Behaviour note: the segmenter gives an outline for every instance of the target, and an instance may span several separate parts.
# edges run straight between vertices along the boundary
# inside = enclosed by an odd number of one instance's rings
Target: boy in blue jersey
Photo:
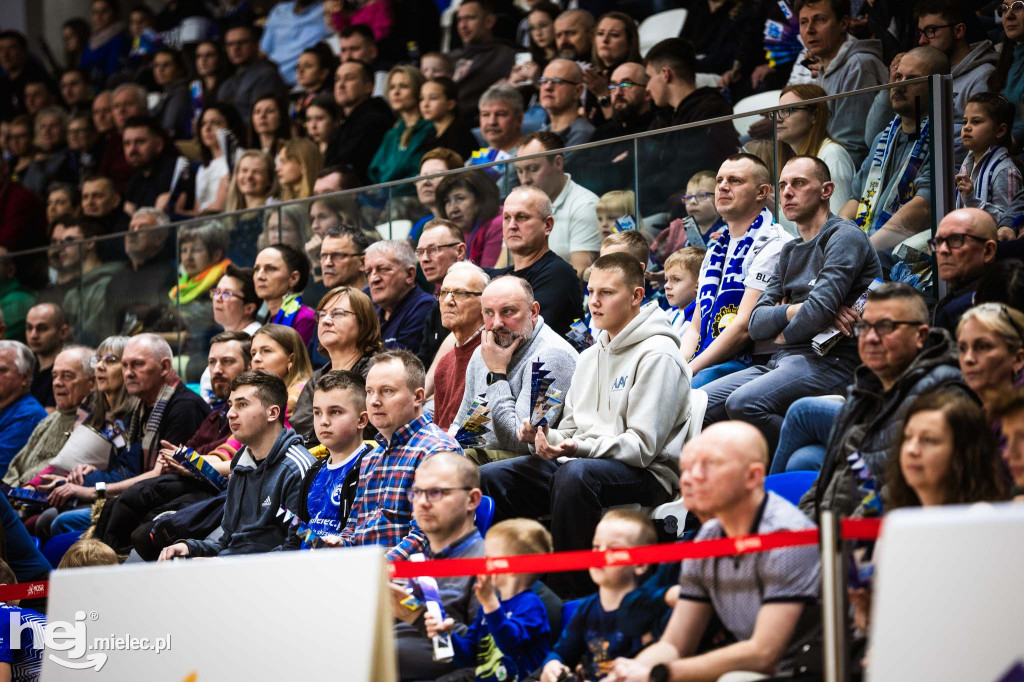
[[[514,682],[527,679],[531,672],[540,666],[549,650],[551,637],[547,612],[541,598],[530,589],[537,577],[532,574],[477,575],[474,591],[480,606],[475,621],[463,635],[453,634],[454,662],[458,667],[475,667],[475,679],[479,682],[489,681]],[[553,550],[550,533],[537,522],[529,519],[515,518],[498,523],[489,530],[484,541],[486,557],[497,557],[549,553]],[[441,624],[429,613],[424,617],[428,636],[451,631],[455,624],[454,619],[448,618]]]
[[[15,682],[35,682],[39,679],[42,662],[43,629],[46,625],[45,615],[26,608],[20,608],[18,600],[0,604],[0,679]],[[14,572],[7,563],[0,559],[0,585],[13,585],[18,582]]]
[[[318,440],[326,452],[309,471],[303,480],[297,514],[316,534],[331,544],[331,538],[339,536],[345,524],[355,496],[363,455],[371,449],[362,439],[362,432],[367,423],[365,383],[360,375],[347,371],[335,370],[322,375],[314,387],[313,410],[313,426]]]
[[[666,587],[650,588],[638,587],[640,577],[645,573],[647,565],[635,566],[619,566],[589,569],[591,579],[598,585],[598,592],[582,601],[546,661],[540,678],[541,682],[556,682],[564,672],[575,672],[580,679],[599,680],[608,675],[617,657],[628,657],[640,651],[645,645],[645,638],[667,609]],[[625,509],[612,509],[603,516],[594,533],[593,549],[603,551],[648,545],[657,543],[656,532],[649,518],[640,511]]]

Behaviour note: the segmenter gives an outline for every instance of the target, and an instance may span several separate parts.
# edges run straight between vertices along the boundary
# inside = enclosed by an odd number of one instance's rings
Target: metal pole
[[[953,160],[953,129],[952,80],[950,75],[929,75],[929,113],[931,124],[931,140],[933,151],[932,155],[933,211],[930,228],[933,236],[940,220],[955,208],[953,175],[957,172]],[[940,299],[946,294],[947,288],[946,282],[937,277],[937,268],[933,266],[934,280],[937,285],[935,298]]]
[[[838,531],[838,521],[833,511],[825,510],[820,513],[819,531],[821,558],[824,677],[827,682],[846,682],[847,678],[846,628],[844,582],[842,567],[841,537]]]

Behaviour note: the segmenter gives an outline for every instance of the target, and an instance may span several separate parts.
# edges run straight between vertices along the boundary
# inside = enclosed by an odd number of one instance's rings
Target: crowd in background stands
[[[1024,2],[792,0],[578,0],[565,7],[543,0],[392,0],[253,2],[171,0],[159,11],[92,0],[89,17],[64,24],[62,59],[42,61],[22,33],[0,30],[0,443],[4,529],[0,584],[40,579],[53,568],[377,544],[394,560],[626,548],[670,537],[706,539],[811,527],[822,509],[873,517],[895,508],[1009,500],[1024,493],[1024,187],[1018,141],[1024,138]],[[819,560],[813,547],[736,558],[553,574],[441,579],[444,621],[402,605],[405,589],[393,585],[401,679],[528,679],[686,680],[813,679],[820,666]],[[741,135],[730,121],[581,149],[567,147],[729,115],[740,98],[777,89],[782,108]],[[935,168],[928,84],[914,78],[952,76],[955,169]],[[637,20],[677,5],[689,11],[681,32],[641,53]],[[855,649],[863,654],[871,611],[870,561],[849,584]],[[818,471],[798,505],[766,490],[766,476]],[[4,637],[0,663],[33,680],[40,658]],[[531,390],[539,362],[561,404],[539,423]],[[932,216],[936,175],[955,178],[955,211]],[[181,445],[203,456],[226,489],[198,476],[174,456]],[[459,431],[482,402],[490,410],[488,430],[473,440]],[[430,636],[453,633],[454,661],[434,661]],[[676,503],[679,529],[651,523],[649,511]],[[475,513],[486,494],[496,523],[482,536]],[[36,623],[45,603],[3,606]],[[884,84],[893,88],[813,103],[815,99]],[[575,617],[561,624],[561,600],[579,599]],[[408,238],[382,239],[397,222],[408,226]],[[297,515],[303,528],[281,523],[281,507]],[[341,193],[401,179],[389,189]]]

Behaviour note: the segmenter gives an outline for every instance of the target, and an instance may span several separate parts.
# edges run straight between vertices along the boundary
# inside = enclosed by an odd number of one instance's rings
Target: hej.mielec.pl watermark
[[[153,651],[158,654],[171,648],[171,635],[153,638],[114,634],[94,637],[90,641],[87,631],[87,621],[97,621],[100,616],[95,612],[76,611],[73,622],[61,621],[51,621],[45,624],[34,622],[22,623],[18,612],[9,613],[9,628],[12,650],[20,647],[21,635],[24,630],[32,630],[35,649],[45,649],[49,659],[61,666],[72,669],[93,669],[98,672],[108,660],[108,654],[104,651]],[[52,652],[63,652],[63,658]]]

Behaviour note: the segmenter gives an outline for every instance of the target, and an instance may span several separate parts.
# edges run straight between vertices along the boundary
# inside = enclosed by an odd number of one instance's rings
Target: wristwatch
[[[486,382],[488,386],[489,386],[499,381],[507,381],[507,374],[503,373],[496,373],[488,372],[486,378]]]
[[[95,484],[95,488],[97,495],[97,499],[105,499],[106,495],[106,489],[107,485],[106,482],[100,481]]]
[[[649,678],[649,682],[669,682],[670,676],[669,668],[664,664],[656,664],[651,670]]]

